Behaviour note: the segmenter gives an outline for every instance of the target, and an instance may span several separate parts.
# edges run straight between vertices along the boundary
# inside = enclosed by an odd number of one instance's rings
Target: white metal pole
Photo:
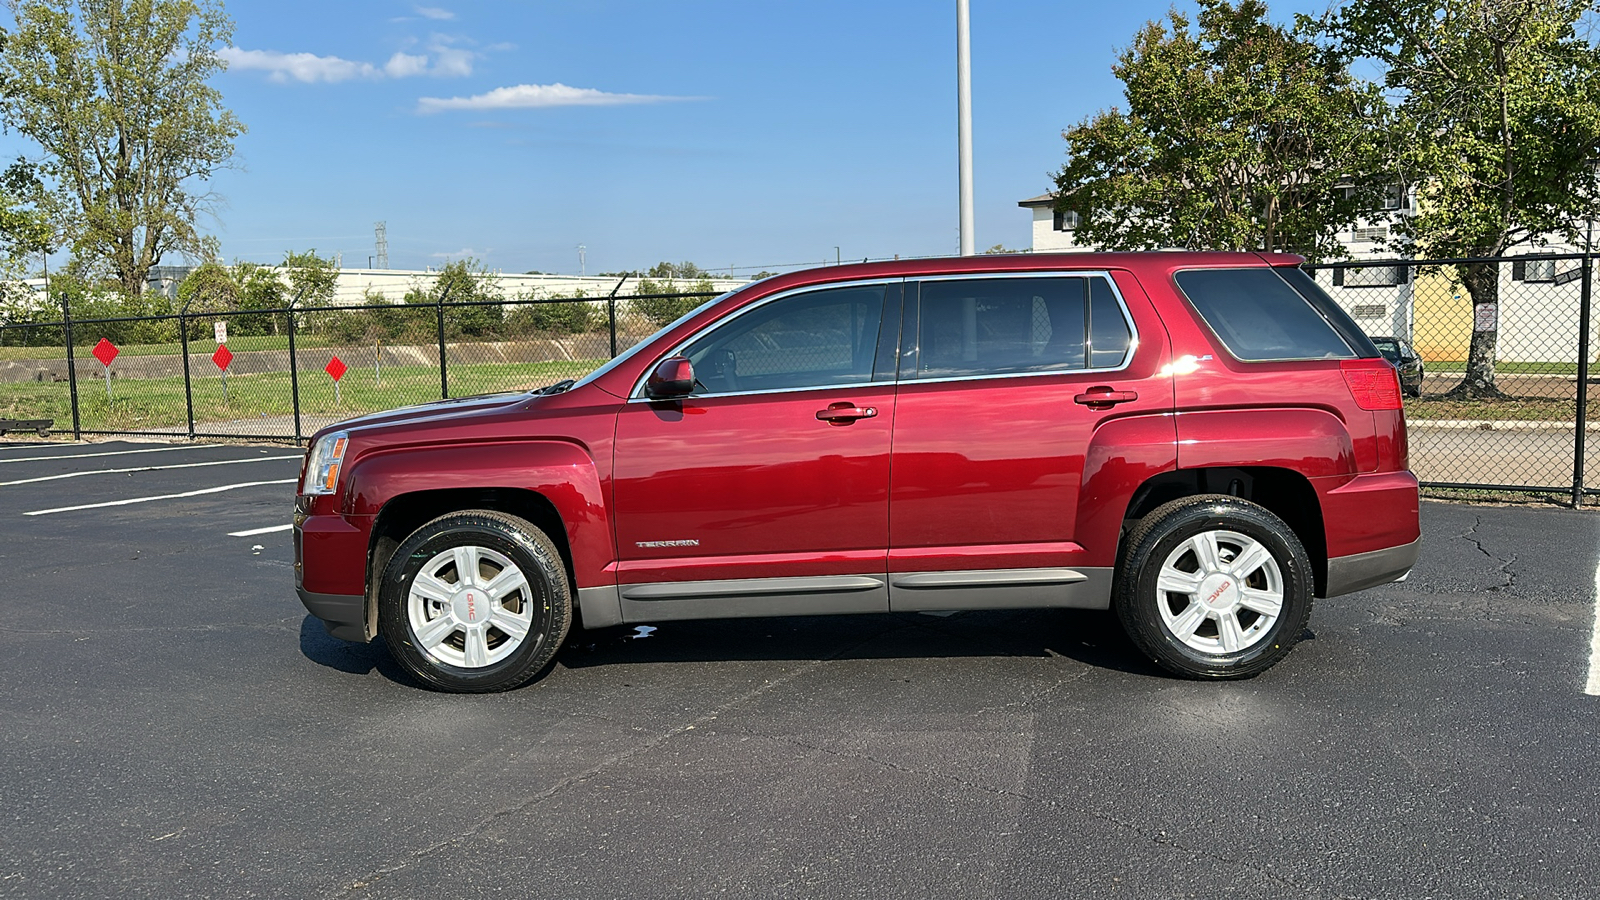
[[[972,160],[971,117],[969,0],[957,0],[958,27],[957,44],[958,96],[959,192],[960,254],[967,257],[975,254]]]

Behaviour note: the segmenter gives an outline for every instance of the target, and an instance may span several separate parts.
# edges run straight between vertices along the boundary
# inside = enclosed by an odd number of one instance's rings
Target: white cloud
[[[471,51],[452,47],[437,42],[429,48],[434,52],[436,60],[430,72],[434,75],[442,77],[463,77],[471,75],[473,62],[477,54]]]
[[[498,88],[483,94],[466,97],[439,98],[423,97],[418,100],[418,113],[433,113],[450,110],[487,110],[541,108],[568,106],[601,106],[654,103],[698,99],[700,98],[606,92],[590,88],[578,88],[556,83],[547,85],[527,84]]]
[[[436,20],[451,20],[455,18],[455,14],[452,11],[437,7],[416,6],[415,11],[420,15],[426,18]]]
[[[492,252],[492,247],[481,251],[471,248],[464,248],[454,252],[439,252],[431,253],[429,257],[448,260],[465,259],[475,259],[480,261]]]
[[[426,74],[428,69],[428,57],[424,55],[412,55],[397,51],[384,66],[384,73],[390,78],[402,78]]]
[[[378,70],[369,63],[355,62],[335,56],[320,56],[309,53],[283,53],[276,51],[244,50],[236,47],[227,47],[219,51],[219,55],[234,69],[264,71],[269,73],[269,79],[280,83],[292,80],[306,83],[343,81],[355,78],[369,78],[377,76]]]
[[[272,82],[334,83],[355,79],[405,78],[422,76],[447,77],[463,77],[472,74],[475,52],[450,46],[447,42],[438,41],[428,47],[431,55],[397,52],[380,67],[367,62],[347,60],[336,56],[320,56],[307,52],[289,53],[267,50],[247,50],[235,47],[224,48],[218,53],[232,69],[264,71]]]

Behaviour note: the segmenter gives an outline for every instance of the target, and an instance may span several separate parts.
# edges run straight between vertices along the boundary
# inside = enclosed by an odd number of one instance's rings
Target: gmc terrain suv
[[[455,400],[355,419],[318,432],[307,453],[295,513],[296,585],[304,605],[337,637],[362,642],[381,635],[400,664],[429,686],[463,693],[512,689],[549,665],[577,616],[585,628],[699,618],[1041,607],[1114,608],[1135,645],[1166,670],[1190,678],[1252,677],[1283,657],[1305,629],[1314,597],[1332,597],[1405,577],[1417,558],[1420,520],[1395,369],[1287,254],[1155,253],[992,256],[838,266],[772,277],[709,301],[582,379],[524,394]]]

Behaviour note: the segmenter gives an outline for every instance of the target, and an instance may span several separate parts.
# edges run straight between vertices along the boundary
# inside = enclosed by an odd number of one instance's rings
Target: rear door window
[[[1108,281],[1098,276],[944,279],[922,282],[917,322],[915,364],[911,371],[901,370],[902,378],[933,379],[1080,370],[1121,367],[1131,347],[1132,331]]]
[[[1272,268],[1257,267],[1236,269],[1197,269],[1178,272],[1174,279],[1197,312],[1233,356],[1241,360],[1254,361],[1355,358],[1361,355],[1341,335],[1342,328],[1338,328]]]

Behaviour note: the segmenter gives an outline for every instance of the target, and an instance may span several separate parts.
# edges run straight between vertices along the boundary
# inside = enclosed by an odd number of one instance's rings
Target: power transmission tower
[[[386,222],[380,221],[375,224],[376,246],[376,268],[381,269],[388,269],[388,245],[386,233]]]
[[[586,276],[586,246],[580,243],[577,248],[580,266],[580,276]]]

